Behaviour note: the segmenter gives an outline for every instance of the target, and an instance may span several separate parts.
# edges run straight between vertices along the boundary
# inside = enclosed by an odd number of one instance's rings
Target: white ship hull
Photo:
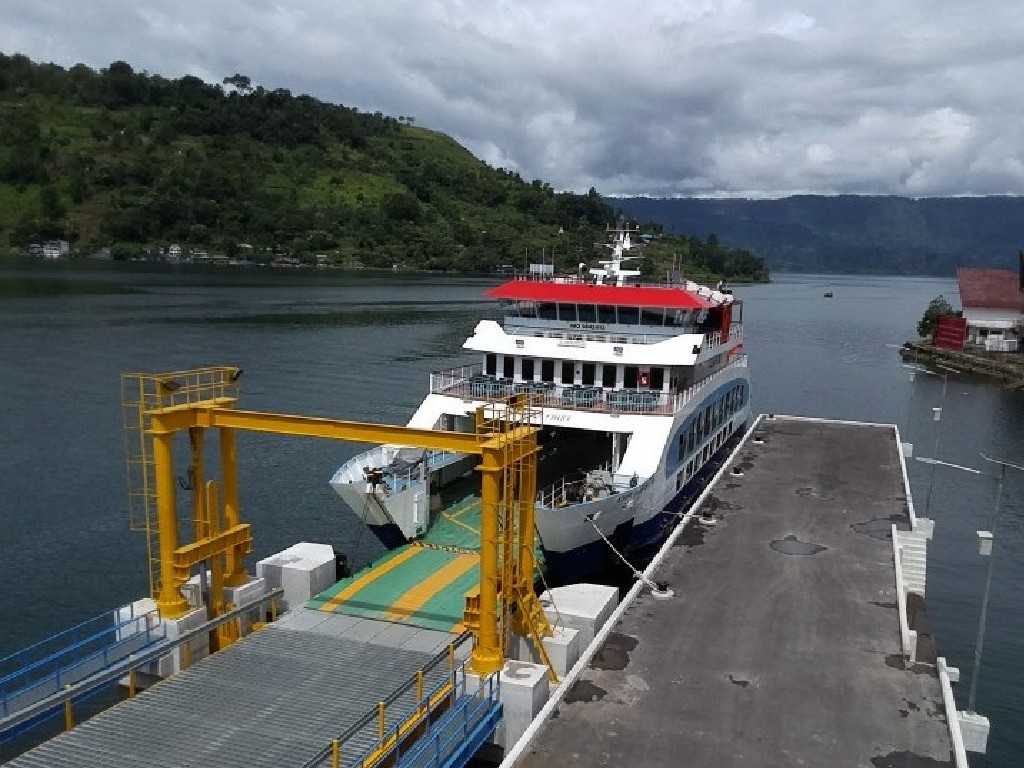
[[[538,500],[535,512],[537,531],[553,581],[573,581],[605,569],[617,559],[613,547],[625,556],[640,555],[656,546],[721,463],[723,457],[744,431],[749,418],[749,397],[743,397],[729,414],[684,456],[679,455],[680,436],[697,416],[740,385],[750,386],[746,362],[742,357],[697,387],[675,415],[597,413],[555,408],[543,409],[544,426],[555,430],[589,432],[602,441],[611,432],[628,435],[630,444],[614,478],[605,488],[591,484],[586,498],[576,500],[568,492],[559,497],[557,484]],[[424,464],[422,451],[416,455],[393,446],[379,446],[348,461],[330,482],[352,512],[390,549],[424,534],[438,505],[437,490],[473,472],[475,456],[431,456]],[[483,401],[431,393],[408,424],[414,427],[434,427],[444,421],[467,424]],[[365,468],[389,467],[397,457],[405,473],[387,472],[384,484],[367,483]],[[540,464],[558,447],[557,439],[541,451]]]

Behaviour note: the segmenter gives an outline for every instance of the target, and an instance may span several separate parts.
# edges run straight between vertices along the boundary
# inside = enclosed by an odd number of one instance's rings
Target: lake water
[[[143,537],[128,532],[119,391],[121,372],[173,370],[203,365],[236,365],[244,368],[242,404],[245,408],[404,424],[426,392],[429,371],[476,361],[460,347],[479,317],[497,317],[497,309],[480,294],[495,281],[470,277],[216,271],[110,264],[0,265],[0,446],[0,656],[148,591]],[[928,300],[943,293],[956,302],[956,282],[942,279],[779,275],[771,285],[741,287],[755,411],[896,423],[918,454],[988,470],[979,452],[1024,465],[1024,396],[960,374],[910,376],[895,349],[911,336]],[[359,566],[381,552],[375,539],[344,515],[327,481],[338,464],[360,450],[359,445],[246,434],[239,436],[242,517],[253,524],[257,559],[302,539],[333,544]],[[964,672],[956,693],[966,704],[986,563],[976,552],[975,530],[993,528],[996,483],[991,478],[910,462],[916,503],[923,515],[926,495],[938,524],[929,559],[928,601],[940,652]],[[1013,471],[1005,480],[977,705],[994,723],[989,756],[972,760],[973,766],[1013,765],[1024,748],[1024,665],[1024,598],[1017,586],[1024,576],[1024,517],[1020,504],[1024,476]],[[942,421],[932,421],[934,407],[943,407]]]

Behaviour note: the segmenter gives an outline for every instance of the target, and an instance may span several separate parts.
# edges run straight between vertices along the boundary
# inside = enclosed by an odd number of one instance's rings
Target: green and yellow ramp
[[[480,584],[480,558],[478,552],[452,547],[442,547],[417,542],[398,548],[353,576],[342,580],[310,601],[308,606],[319,610],[407,624],[461,634],[466,593]]]

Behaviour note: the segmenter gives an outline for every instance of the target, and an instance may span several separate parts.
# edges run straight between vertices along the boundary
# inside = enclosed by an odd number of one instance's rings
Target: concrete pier
[[[658,600],[644,589],[613,618],[614,626],[587,665],[581,664],[556,709],[506,760],[506,764],[558,768],[575,765],[726,766],[935,766],[951,764],[951,744],[939,680],[933,666],[919,663],[906,668],[902,645],[891,529],[912,527],[899,445],[894,427],[778,418],[761,420],[758,439],[744,442],[689,524],[654,570],[654,578],[669,582],[675,597]]]

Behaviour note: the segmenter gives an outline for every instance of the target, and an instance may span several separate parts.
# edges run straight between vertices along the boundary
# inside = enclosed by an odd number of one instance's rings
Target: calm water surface
[[[429,371],[476,361],[460,347],[480,317],[497,317],[496,308],[480,296],[493,280],[460,277],[200,271],[102,264],[18,265],[0,265],[0,492],[0,656],[45,635],[147,592],[144,541],[128,531],[118,379],[122,372],[171,370],[203,365],[236,365],[245,368],[242,405],[247,408],[403,424],[426,392]],[[740,287],[753,380],[755,411],[897,423],[918,454],[985,469],[979,451],[1024,465],[1024,396],[958,374],[910,376],[894,349],[909,337],[929,300],[942,293],[957,301],[952,279],[789,276],[766,286]],[[332,543],[358,565],[380,554],[379,544],[345,516],[327,482],[337,465],[361,449],[359,445],[242,433],[239,437],[243,516],[254,525],[256,559],[301,540]],[[939,522],[929,561],[928,601],[941,652],[964,671],[958,694],[966,703],[986,562],[976,554],[975,530],[992,528],[996,485],[992,479],[911,462],[916,503],[922,513],[930,485],[930,513]],[[975,766],[1015,764],[1024,747],[1023,671],[1024,601],[1017,586],[1024,576],[1024,517],[1020,504],[1024,476],[1007,475],[998,525],[994,576],[977,707],[993,719],[990,756],[973,760]],[[943,407],[943,421],[932,421],[932,408]]]

